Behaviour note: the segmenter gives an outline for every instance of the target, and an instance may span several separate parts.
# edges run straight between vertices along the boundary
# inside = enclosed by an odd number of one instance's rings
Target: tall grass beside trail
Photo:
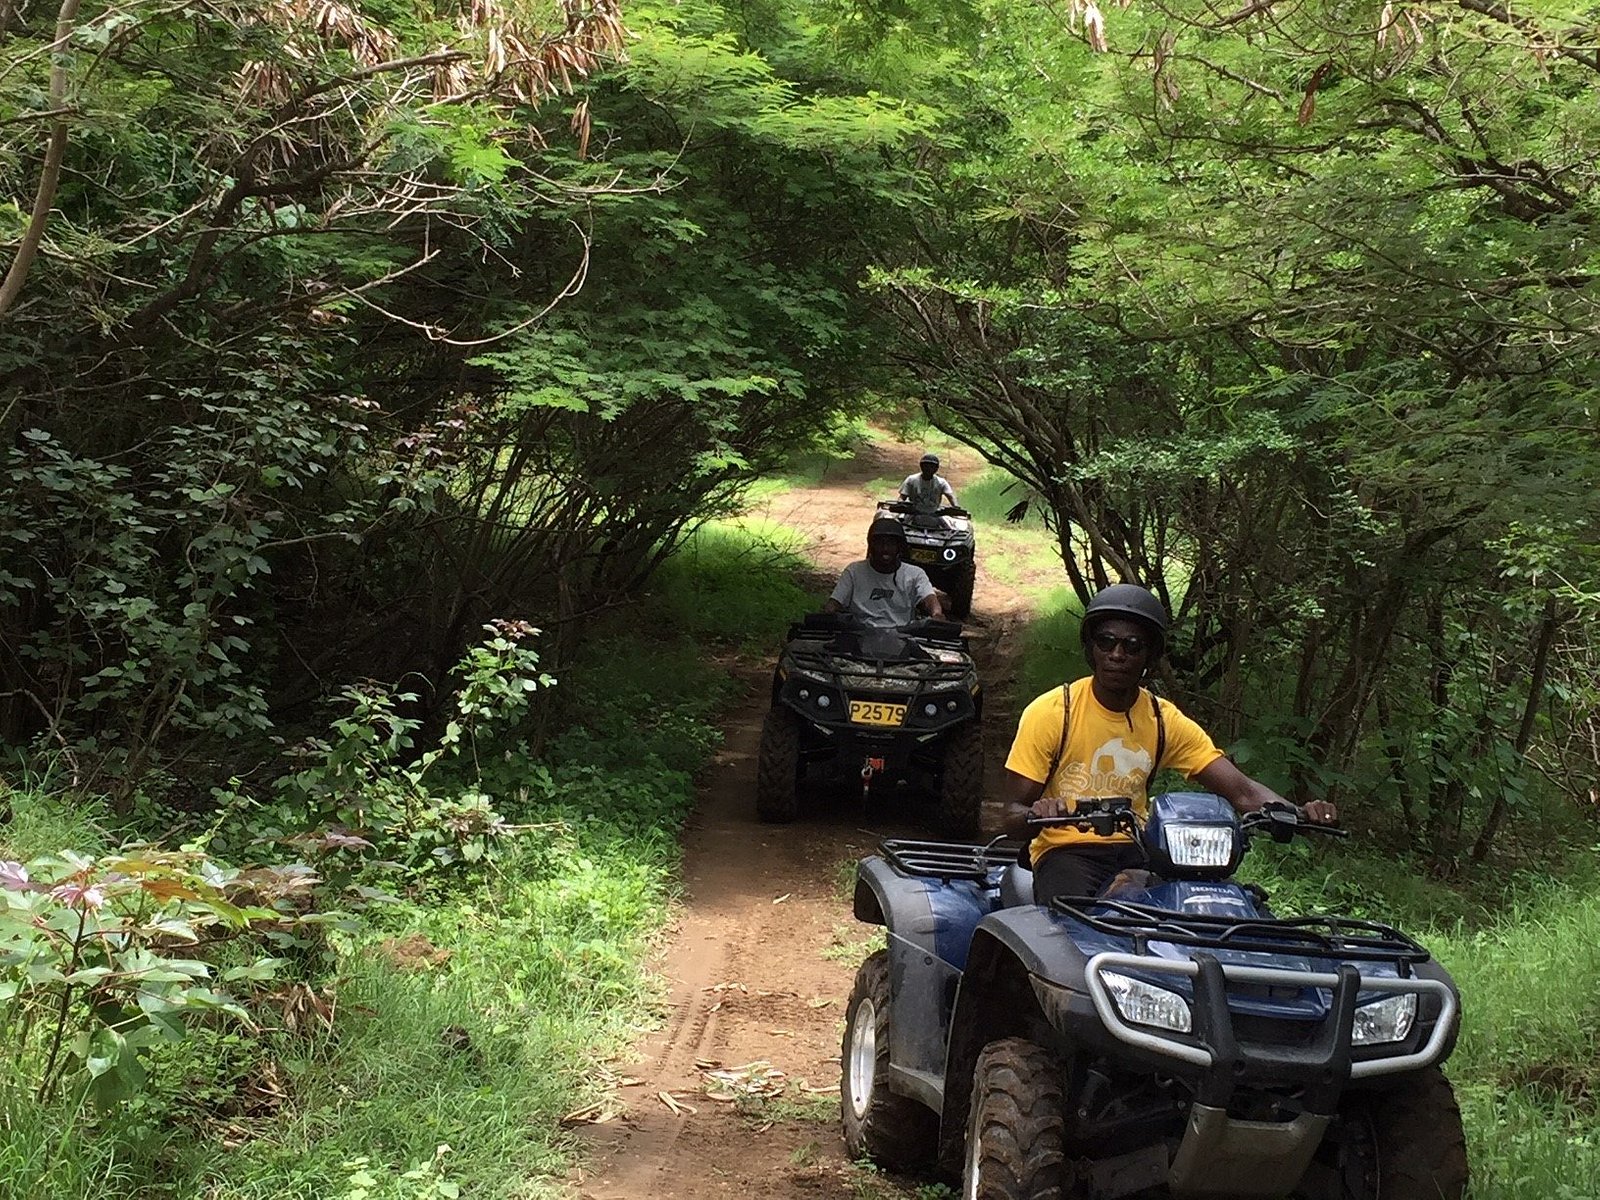
[[[796,573],[809,566],[801,554],[804,536],[776,523],[749,518],[708,522],[695,530],[660,568],[652,584],[649,603],[677,628],[688,634],[755,648],[773,646],[789,622],[818,607],[821,599],[806,592],[795,580]]]
[[[1019,702],[1024,703],[1062,683],[1080,678],[1088,671],[1079,640],[1081,605],[1069,586],[1063,585],[1047,591],[1039,600],[1033,616],[1020,632],[1020,650],[1017,673]]]
[[[561,1119],[602,1097],[612,1079],[600,1064],[624,1050],[654,1018],[660,995],[642,963],[668,917],[679,859],[677,832],[694,801],[694,778],[721,740],[714,721],[741,687],[705,645],[776,636],[808,599],[790,578],[797,561],[774,531],[733,527],[704,529],[658,579],[651,598],[590,637],[585,652],[560,670],[553,734],[538,761],[514,744],[487,753],[482,785],[509,819],[526,828],[482,867],[398,878],[395,902],[372,908],[360,930],[333,937],[334,961],[315,973],[310,989],[259,1010],[257,1030],[226,1022],[202,1024],[188,1042],[152,1054],[150,1088],[121,1110],[94,1115],[66,1101],[37,1102],[25,1062],[0,1065],[0,1200],[525,1200],[561,1194],[575,1146]],[[92,853],[110,848],[90,811],[38,792],[16,793],[0,856],[23,858],[68,847]],[[312,999],[332,1006],[331,1024],[312,1012]]]
[[[1472,1195],[1478,1200],[1589,1200],[1600,1195],[1600,940],[1600,899],[1587,886],[1548,886],[1526,903],[1514,903],[1496,924],[1478,930],[1431,931],[1425,941],[1452,973],[1463,995],[1462,1036],[1448,1068],[1461,1096],[1475,1178]]]

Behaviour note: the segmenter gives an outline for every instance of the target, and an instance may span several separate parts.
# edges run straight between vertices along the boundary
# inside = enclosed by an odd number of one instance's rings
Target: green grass
[[[10,811],[10,820],[0,827],[0,858],[22,861],[71,848],[87,853],[98,853],[108,848],[106,835],[102,827],[105,811],[99,802],[88,799],[66,802],[55,792],[50,779],[22,776],[22,786],[13,787],[0,778],[0,807]]]
[[[1021,632],[1017,674],[1019,695],[1024,701],[1087,673],[1078,636],[1082,608],[1070,587],[1062,585],[1046,592],[1037,600],[1033,617]]]
[[[537,762],[515,744],[487,757],[480,783],[512,821],[536,827],[507,843],[489,868],[465,875],[390,876],[387,887],[405,898],[374,911],[365,930],[336,937],[332,957],[310,980],[336,1002],[333,1028],[284,1033],[282,1009],[267,1002],[254,1032],[230,1024],[198,1027],[189,1041],[151,1056],[151,1085],[136,1103],[102,1117],[76,1113],[70,1104],[34,1102],[26,1064],[8,1064],[0,1081],[0,1200],[145,1200],[446,1200],[457,1193],[487,1200],[559,1196],[573,1146],[560,1118],[599,1096],[609,1081],[597,1065],[628,1047],[659,1011],[659,989],[642,966],[667,917],[680,857],[676,834],[694,799],[694,776],[721,741],[714,720],[741,688],[711,653],[664,622],[642,632],[635,611],[592,636],[580,657],[560,670],[555,732]],[[764,585],[742,599],[735,580],[764,578],[729,566],[730,552],[752,544],[744,530],[700,550],[728,569],[716,588],[694,581],[699,604],[687,606],[669,578],[657,598],[703,636],[739,637],[777,616],[786,594]],[[29,792],[14,795],[3,856],[105,847],[92,811]],[[439,961],[395,963],[383,941],[422,938]],[[788,563],[779,559],[772,578],[786,582]]]
[[[1427,931],[1424,940],[1456,979],[1463,998],[1462,1035],[1448,1069],[1462,1100],[1475,1179],[1472,1195],[1478,1200],[1521,1200],[1528,1197],[1589,1198],[1600,1194],[1600,947],[1594,932],[1600,925],[1600,901],[1588,887],[1559,885],[1521,903],[1512,903],[1494,924],[1484,928]]]
[[[651,585],[649,603],[661,611],[673,627],[685,633],[737,645],[772,647],[789,622],[817,605],[816,599],[795,583],[795,573],[807,565],[800,555],[803,539],[799,534],[773,522],[745,519],[709,522],[692,533],[659,570]]]

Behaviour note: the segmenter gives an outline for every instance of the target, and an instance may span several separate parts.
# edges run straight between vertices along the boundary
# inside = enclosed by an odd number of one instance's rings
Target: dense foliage
[[[1152,582],[1180,617],[1174,686],[1230,738],[1250,726],[1275,758],[1295,761],[1299,791],[1330,791],[1358,808],[1385,799],[1436,857],[1483,856],[1528,789],[1553,787],[1586,802],[1596,782],[1592,620],[1600,591],[1595,280],[1594,61],[1570,47],[1559,7],[1515,17],[1493,5],[1309,5],[1249,4],[1228,15],[1201,5],[1073,6],[1064,25],[1023,6],[993,3],[961,79],[966,101],[945,95],[946,138],[923,163],[934,201],[917,212],[917,237],[885,246],[875,284],[902,334],[894,348],[940,424],[1025,481],[1061,543],[1063,562],[1080,598],[1115,578]]]
[[[732,484],[821,425],[861,350],[859,214],[890,204],[880,155],[918,128],[907,107],[813,81],[802,43],[777,67],[746,49],[717,6],[639,5],[623,19],[607,0],[555,4],[67,5],[59,15],[7,5],[9,69],[0,80],[0,184],[13,199],[10,245],[18,289],[0,319],[0,408],[9,484],[0,507],[0,734],[13,743],[41,737],[72,753],[79,780],[129,794],[156,756],[194,771],[228,743],[248,742],[357,677],[422,673],[417,703],[437,714],[449,668],[489,618],[536,615],[562,658],[586,615],[624,600],[683,528],[727,505]]]

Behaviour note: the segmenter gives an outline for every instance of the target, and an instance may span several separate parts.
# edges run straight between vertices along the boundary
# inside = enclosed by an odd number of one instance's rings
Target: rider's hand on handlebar
[[[1320,825],[1337,826],[1339,822],[1339,815],[1336,807],[1331,801],[1319,800],[1311,800],[1300,809],[1301,819],[1311,824]]]
[[[1029,813],[1030,817],[1047,819],[1064,816],[1069,813],[1063,800],[1058,797],[1041,797],[1030,806]]]

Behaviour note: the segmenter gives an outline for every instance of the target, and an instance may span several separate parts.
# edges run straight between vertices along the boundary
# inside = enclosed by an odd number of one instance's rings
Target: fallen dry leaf
[[[560,1123],[565,1129],[582,1124],[604,1124],[618,1118],[621,1114],[608,1099],[603,1099],[566,1114],[560,1119]]]
[[[698,1110],[694,1106],[680,1102],[670,1093],[666,1091],[657,1092],[658,1099],[676,1115],[691,1114],[696,1114]]]

